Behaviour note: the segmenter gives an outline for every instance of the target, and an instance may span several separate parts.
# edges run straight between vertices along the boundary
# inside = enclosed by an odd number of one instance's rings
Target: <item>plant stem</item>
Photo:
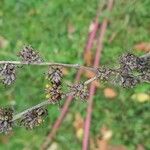
[[[46,66],[58,66],[63,67],[74,68],[78,69],[89,70],[95,72],[98,70],[96,68],[83,66],[79,64],[70,64],[60,63],[46,62],[30,62],[32,63],[17,61],[0,61],[0,64],[8,64],[23,65],[31,65]]]
[[[89,94],[88,105],[87,109],[87,113],[84,125],[84,134],[82,144],[82,150],[88,150],[89,142],[90,127],[91,123],[92,111],[93,101],[93,97],[95,93],[96,89],[95,85],[91,84]],[[104,37],[107,27],[108,23],[108,19],[105,18],[101,25],[100,31],[98,39],[97,47],[96,52],[94,63],[94,65],[93,66],[97,68],[99,65],[99,63],[100,59],[103,46],[103,41]],[[107,9],[109,12],[112,8],[113,4],[113,0],[108,0]],[[93,78],[97,79],[96,77]],[[91,80],[92,82],[92,79]],[[87,82],[88,84],[88,81]]]
[[[46,100],[32,107],[27,109],[22,112],[15,115],[14,116],[12,121],[13,121],[17,120],[30,111],[32,111],[34,109],[45,106],[51,104],[52,104],[51,100]],[[89,84],[98,78],[98,76],[96,76],[92,78],[86,81],[85,80],[85,85]],[[73,92],[69,92],[69,93],[62,95],[62,99],[66,97],[71,96],[75,93]]]

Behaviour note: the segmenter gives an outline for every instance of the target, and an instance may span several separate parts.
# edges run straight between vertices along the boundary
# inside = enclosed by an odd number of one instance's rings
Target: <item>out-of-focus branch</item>
[[[93,97],[95,93],[96,88],[95,85],[91,84],[90,89],[88,103],[87,111],[87,115],[85,121],[84,130],[84,134],[82,146],[82,150],[88,150],[89,137],[90,129],[91,120],[92,110],[93,101]],[[101,55],[101,53],[103,46],[103,41],[106,30],[108,23],[108,19],[104,19],[104,20],[101,25],[100,32],[98,40],[96,54],[95,56],[94,67],[98,67]],[[112,8],[113,4],[113,0],[108,0],[107,10],[108,8],[109,12]]]

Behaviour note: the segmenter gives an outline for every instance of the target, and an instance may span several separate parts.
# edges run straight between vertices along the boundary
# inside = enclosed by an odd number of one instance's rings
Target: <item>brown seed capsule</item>
[[[12,84],[15,80],[16,78],[16,66],[13,64],[4,64],[4,65],[0,67],[0,73],[1,79],[3,84],[8,85]]]
[[[108,81],[110,78],[114,73],[115,72],[111,69],[104,67],[100,67],[102,68],[98,68],[99,77],[101,80]]]
[[[24,115],[21,119],[20,124],[26,127],[26,129],[34,129],[32,128],[39,126],[42,122],[43,124],[44,118],[45,117],[46,117],[48,113],[47,110],[47,109],[40,107],[41,108],[32,109],[34,110],[30,111]]]
[[[54,104],[61,100],[62,94],[61,90],[61,86],[57,86],[56,84],[52,84],[52,86],[47,86],[45,90],[46,92],[46,98],[52,102],[52,104]]]
[[[69,86],[70,88],[70,92],[73,93],[73,96],[76,97],[80,98],[82,100],[86,100],[88,97],[89,96],[87,88],[83,83],[79,83]]]
[[[56,84],[57,86],[61,85],[61,80],[63,75],[61,69],[58,67],[50,67],[47,74],[47,79],[51,81],[52,84]]]
[[[38,62],[36,63],[41,62],[43,61],[41,57],[39,56],[38,52],[37,52],[30,46],[27,46],[23,47],[23,49],[19,52],[18,56],[20,56],[23,62],[29,62],[27,63]]]
[[[13,115],[13,110],[10,108],[0,108],[0,133],[5,132],[3,133],[8,133],[12,130],[13,122],[12,123]]]

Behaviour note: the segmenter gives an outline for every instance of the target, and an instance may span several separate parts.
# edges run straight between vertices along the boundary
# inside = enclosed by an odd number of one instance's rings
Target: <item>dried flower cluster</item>
[[[40,125],[44,120],[44,119],[48,114],[48,112],[46,108],[39,107],[41,108],[37,108],[30,111],[24,115],[22,117],[20,123],[21,125],[26,127],[26,129],[31,129],[35,128],[35,127]]]
[[[37,62],[35,63],[42,62],[43,61],[39,54],[38,55],[38,51],[37,53],[31,46],[27,46],[23,47],[23,49],[19,52],[18,56],[20,56],[22,61],[25,62],[29,63],[29,64],[33,62]]]
[[[92,68],[96,71],[94,77],[84,82],[77,83],[69,86],[68,85],[69,89],[67,93],[62,91],[62,78],[63,76],[62,67],[83,68],[91,71],[91,68],[92,67],[79,66],[79,65],[43,62],[43,61],[39,54],[30,46],[25,46],[19,53],[20,58],[21,56],[21,61],[0,61],[1,66],[0,67],[0,79],[4,85],[11,85],[15,81],[16,77],[16,68],[20,65],[49,65],[49,68],[46,74],[46,78],[48,82],[45,89],[46,93],[46,100],[22,112],[15,115],[13,114],[13,110],[9,108],[0,108],[0,132],[7,133],[12,130],[14,123],[19,119],[20,124],[27,129],[33,129],[41,124],[48,113],[47,109],[45,107],[49,104],[60,104],[61,99],[69,95],[82,100],[86,100],[89,96],[88,92],[87,85],[88,84],[97,79],[104,81],[120,83],[118,84],[126,88],[131,88],[138,84],[142,82],[146,82],[150,83],[150,54],[147,55],[147,57],[139,57],[129,53],[122,56],[119,61],[119,68],[115,68],[111,69],[107,67],[96,68]]]
[[[0,108],[0,134],[2,132],[7,133],[11,131],[12,130],[13,120],[12,122],[13,116],[13,110],[10,108]]]
[[[1,66],[0,69],[0,76],[1,80],[4,85],[9,85],[13,83],[15,81],[16,77],[16,66],[13,64],[5,64]]]
[[[74,93],[72,94],[76,99],[76,97],[82,100],[86,100],[88,98],[89,94],[87,88],[88,87],[83,84],[85,83],[79,83],[69,86],[70,90],[70,92]]]
[[[104,67],[98,69],[99,73],[99,78],[102,80],[108,81],[112,80],[116,83],[122,86],[123,87],[127,88],[131,88],[137,85],[138,83],[143,82],[150,82],[150,63],[149,59],[141,58],[129,53],[124,55],[120,58],[120,59],[119,63],[120,67],[116,69],[111,69]]]
[[[63,74],[62,73],[61,69],[58,67],[54,68],[56,67],[50,67],[47,74],[47,78],[50,83],[49,82],[46,86],[46,98],[51,101],[52,104],[58,103],[58,105],[60,101],[62,96],[62,92],[61,88],[62,89],[61,87],[62,81],[61,82]]]

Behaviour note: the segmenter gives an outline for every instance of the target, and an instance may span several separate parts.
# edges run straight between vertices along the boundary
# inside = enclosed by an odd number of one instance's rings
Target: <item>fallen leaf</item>
[[[89,50],[85,53],[84,54],[84,61],[87,66],[91,66],[92,65],[93,55],[91,51]]]
[[[50,148],[49,146],[47,150],[58,150],[59,148],[59,147],[58,143],[54,142],[50,145]]]
[[[144,146],[140,144],[139,143],[136,150],[145,150]]]
[[[73,123],[74,129],[75,127],[76,137],[80,140],[82,140],[83,136],[83,131],[84,121],[80,113],[76,113],[75,115],[75,119]]]
[[[134,46],[135,51],[136,50],[148,52],[150,52],[150,43],[148,42],[142,42],[137,44]]]
[[[0,48],[6,48],[7,47],[9,43],[8,40],[7,41],[4,37],[0,36]]]
[[[110,139],[112,138],[112,131],[105,126],[104,126],[100,129],[100,133],[101,137],[100,135],[101,138],[97,138],[97,142],[98,150],[108,150],[108,148],[109,144],[108,144]]]
[[[112,99],[116,97],[117,95],[116,91],[114,89],[110,88],[105,88],[104,90],[104,94],[106,98]]]
[[[146,93],[135,93],[137,94],[133,94],[131,97],[132,99],[141,103],[148,101],[150,101],[150,95]]]

